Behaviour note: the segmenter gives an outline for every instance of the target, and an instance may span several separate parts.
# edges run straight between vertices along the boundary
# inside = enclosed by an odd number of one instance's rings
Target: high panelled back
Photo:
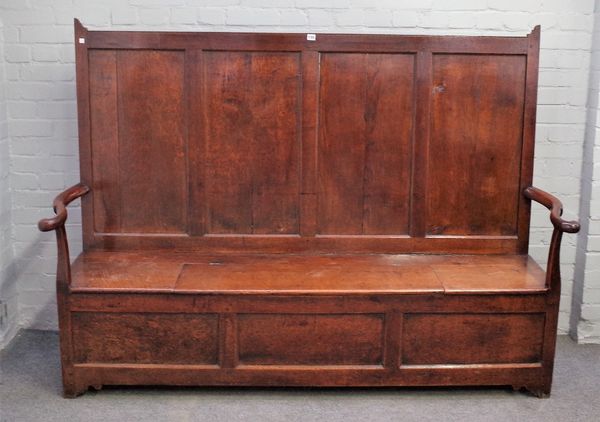
[[[316,35],[316,41],[307,41],[306,34],[164,33],[87,31],[78,24],[76,38],[80,144],[82,178],[93,190],[83,201],[84,247],[108,249],[174,247],[207,251],[280,252],[341,252],[524,253],[527,248],[530,209],[520,191],[531,183],[539,43],[539,29],[526,37],[503,38],[353,35]]]

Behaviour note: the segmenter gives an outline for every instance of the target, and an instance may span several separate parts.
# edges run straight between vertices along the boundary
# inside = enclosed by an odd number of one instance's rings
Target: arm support
[[[567,221],[561,218],[563,210],[561,201],[552,195],[544,191],[534,187],[529,187],[523,190],[524,197],[539,203],[550,210],[550,219],[554,227],[550,245],[546,274],[546,286],[551,292],[552,301],[558,303],[560,296],[561,277],[560,274],[560,249],[563,232],[572,233],[577,233],[580,229],[580,224],[575,221]]]
[[[57,242],[57,270],[56,274],[57,280],[57,289],[59,293],[63,293],[68,290],[71,279],[71,271],[68,244],[65,227],[65,223],[67,219],[67,213],[66,206],[74,200],[88,193],[91,189],[84,184],[80,183],[71,187],[60,194],[53,200],[53,205],[56,216],[52,218],[39,220],[38,227],[41,231],[48,231],[55,230]]]

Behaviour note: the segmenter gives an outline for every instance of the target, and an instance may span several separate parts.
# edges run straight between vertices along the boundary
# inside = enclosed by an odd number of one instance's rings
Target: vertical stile
[[[316,183],[317,164],[318,110],[319,72],[319,51],[305,51],[301,54],[302,80],[302,129],[301,133],[302,149],[301,176],[302,180],[301,189],[301,197],[300,232],[302,236],[314,236],[317,228],[317,206]]]
[[[237,337],[236,333],[237,329],[236,325],[237,325],[236,315],[232,313],[228,313],[219,315],[219,335],[220,339],[219,354],[220,356],[219,361],[221,368],[233,368],[237,366]]]
[[[89,74],[88,51],[88,45],[87,40],[88,30],[83,26],[79,20],[75,19],[74,22],[75,27],[74,36],[75,40],[76,64],[77,105],[78,119],[79,148],[80,160],[80,174],[81,182],[91,187],[92,183],[91,127],[90,122]],[[93,210],[93,191],[81,199],[82,209],[83,248],[86,249],[94,243]]]
[[[206,215],[205,168],[205,144],[206,140],[204,127],[205,127],[204,93],[203,54],[202,50],[189,48],[186,52],[186,83],[188,87],[187,101],[188,121],[188,165],[189,207],[188,234],[193,235],[202,235],[206,233]]]
[[[397,310],[391,310],[386,313],[385,320],[384,359],[384,367],[389,371],[393,372],[397,371],[401,364],[401,350],[402,328],[402,314]]]
[[[525,188],[531,186],[533,177],[533,167],[535,135],[538,78],[540,39],[540,26],[536,26],[526,39],[528,43],[526,67],[526,81],[523,126],[523,140],[521,158],[521,168],[519,197],[518,220],[518,253],[523,253],[528,253],[530,213],[531,207],[530,201],[526,199],[522,193]]]
[[[430,118],[432,75],[432,53],[428,51],[419,51],[416,55],[416,70],[415,74],[416,90],[415,125],[413,140],[413,161],[411,191],[410,224],[410,237],[425,237],[426,235],[427,165],[430,136]]]

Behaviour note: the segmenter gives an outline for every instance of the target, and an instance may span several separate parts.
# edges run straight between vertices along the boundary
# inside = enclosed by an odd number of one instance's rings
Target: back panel
[[[434,55],[433,60],[433,75],[431,133],[428,162],[428,176],[427,233],[431,235],[517,235],[519,197],[519,178],[522,142],[526,58],[522,56],[462,55]]]
[[[77,76],[82,181],[93,189],[83,201],[84,247],[112,249],[170,247],[213,251],[280,252],[341,252],[524,253],[528,242],[529,206],[519,192],[531,183],[539,39],[539,28],[525,38],[355,35],[317,35],[317,41],[307,41],[305,34],[263,34],[88,31],[76,23],[76,39],[86,39],[77,45]]]
[[[301,177],[300,154],[301,88],[300,57],[299,53],[263,52],[206,52],[204,56],[203,74],[205,90],[203,96],[194,95],[205,109],[206,156],[205,169],[207,223],[206,232],[216,234],[299,234],[299,201]]]
[[[319,103],[318,162],[318,234],[354,234],[359,235],[382,234],[407,234],[409,227],[410,178],[411,172],[411,147],[413,140],[414,101],[414,54],[323,53],[321,57]]]
[[[184,58],[182,52],[143,50],[91,50],[89,56],[91,143],[93,162],[92,187],[94,191],[94,231],[106,233],[186,233],[187,227],[186,133],[184,108]]]

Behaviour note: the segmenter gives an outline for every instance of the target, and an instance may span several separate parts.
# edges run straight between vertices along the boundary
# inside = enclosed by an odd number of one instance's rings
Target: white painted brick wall
[[[525,35],[537,24],[542,24],[542,40],[538,126],[536,141],[535,184],[558,195],[564,200],[567,217],[575,218],[579,215],[581,171],[594,11],[594,0],[219,0],[3,0],[0,4],[0,12],[5,24],[4,32],[6,71],[6,88],[13,182],[13,251],[18,269],[21,325],[39,328],[54,328],[56,324],[52,258],[55,252],[53,235],[38,233],[35,224],[38,218],[49,215],[52,196],[79,179],[78,172],[72,32],[72,19],[77,16],[90,28],[219,31],[271,31],[365,33]],[[564,281],[560,328],[564,332],[568,330],[577,242],[575,236],[565,236],[561,261]],[[545,264],[550,232],[547,211],[535,206],[533,214],[531,253],[541,264]],[[78,211],[70,213],[70,234],[73,256],[79,252],[81,244]],[[588,227],[600,236],[600,221],[593,220]],[[597,293],[586,291],[586,297],[597,297]]]

